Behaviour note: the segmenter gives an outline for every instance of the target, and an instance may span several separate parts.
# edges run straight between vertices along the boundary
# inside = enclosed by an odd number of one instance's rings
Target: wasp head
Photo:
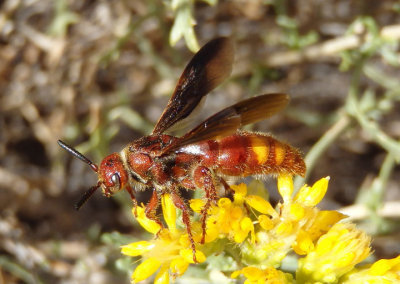
[[[64,149],[82,161],[89,165],[94,172],[98,173],[98,180],[97,184],[86,191],[80,200],[76,203],[75,207],[78,211],[82,206],[93,194],[101,186],[104,195],[108,197],[119,191],[124,188],[128,180],[128,176],[126,171],[121,157],[118,153],[114,153],[104,158],[99,167],[82,154],[72,147],[66,144],[60,140],[58,140],[58,144]]]
[[[104,158],[100,165],[98,172],[99,182],[101,186],[103,193],[106,197],[110,197],[110,196],[124,188],[127,182],[128,178],[127,172],[124,165],[122,160],[120,154],[114,153]]]

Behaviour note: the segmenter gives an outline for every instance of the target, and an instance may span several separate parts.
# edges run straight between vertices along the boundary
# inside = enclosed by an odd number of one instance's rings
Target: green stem
[[[295,187],[296,189],[306,182],[321,155],[325,152],[330,145],[334,143],[339,136],[349,127],[352,121],[350,117],[346,114],[343,114],[336,122],[317,142],[311,149],[305,158],[305,162],[307,166],[307,170],[305,178],[297,177],[295,180]],[[355,112],[357,103],[357,97],[359,84],[362,68],[364,64],[363,59],[356,66],[352,76],[351,84],[349,90],[345,105],[346,107],[346,111],[350,114]]]
[[[43,283],[40,279],[36,277],[32,271],[27,269],[16,263],[10,258],[5,256],[0,256],[0,268],[4,271],[6,271],[23,281],[25,283]]]
[[[360,202],[366,204],[369,208],[375,212],[381,207],[384,194],[387,183],[393,171],[395,164],[395,158],[388,152],[383,162],[377,178],[376,177],[367,191],[362,193],[357,200],[358,204]]]
[[[305,178],[297,177],[295,181],[295,188],[298,188],[307,181],[320,156],[325,152],[330,145],[334,143],[339,136],[349,127],[351,123],[351,119],[346,115],[342,115],[340,119],[317,141],[308,153],[305,158],[305,162],[307,166],[307,170]]]

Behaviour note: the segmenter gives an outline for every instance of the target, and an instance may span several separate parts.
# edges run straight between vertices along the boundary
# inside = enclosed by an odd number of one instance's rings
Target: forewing
[[[183,146],[205,140],[216,139],[224,137],[234,133],[239,127],[265,119],[282,110],[287,104],[289,100],[288,94],[274,93],[259,96],[244,100],[238,103],[224,109],[207,119],[182,137],[177,139],[175,143],[170,145],[165,149],[164,153],[177,149]]]
[[[177,122],[185,118],[191,113],[201,100],[207,94],[225,80],[231,73],[234,56],[234,50],[232,41],[227,38],[221,37],[210,41],[197,52],[184,70],[179,80],[174,92],[153,131],[153,135],[162,133]]]

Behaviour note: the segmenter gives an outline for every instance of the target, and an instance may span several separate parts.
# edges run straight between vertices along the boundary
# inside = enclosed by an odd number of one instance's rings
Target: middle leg
[[[211,170],[204,166],[200,166],[195,169],[194,174],[194,181],[197,187],[202,188],[205,190],[206,203],[201,211],[202,235],[201,243],[204,244],[205,240],[206,230],[206,222],[208,210],[210,208],[211,204],[216,202],[218,198]]]
[[[193,254],[193,260],[196,264],[197,263],[196,254],[196,248],[191,229],[190,219],[189,210],[184,201],[179,195],[176,191],[171,191],[171,197],[174,203],[174,205],[182,211],[182,220],[187,230],[189,241],[190,241]]]

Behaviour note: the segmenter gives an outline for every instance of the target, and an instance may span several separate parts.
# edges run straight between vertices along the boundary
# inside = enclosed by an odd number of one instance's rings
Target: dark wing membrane
[[[162,133],[177,122],[187,117],[195,108],[204,96],[225,80],[231,74],[234,55],[234,49],[232,41],[227,38],[221,37],[210,41],[197,52],[186,67],[179,80],[174,92],[153,131],[153,135]]]
[[[282,110],[287,104],[289,100],[288,94],[275,93],[273,94],[268,94],[255,97],[245,100],[226,108],[210,117],[172,144],[167,147],[162,153],[166,153],[177,149],[183,146],[205,140],[216,139],[224,137],[234,133],[239,127],[265,119]]]

